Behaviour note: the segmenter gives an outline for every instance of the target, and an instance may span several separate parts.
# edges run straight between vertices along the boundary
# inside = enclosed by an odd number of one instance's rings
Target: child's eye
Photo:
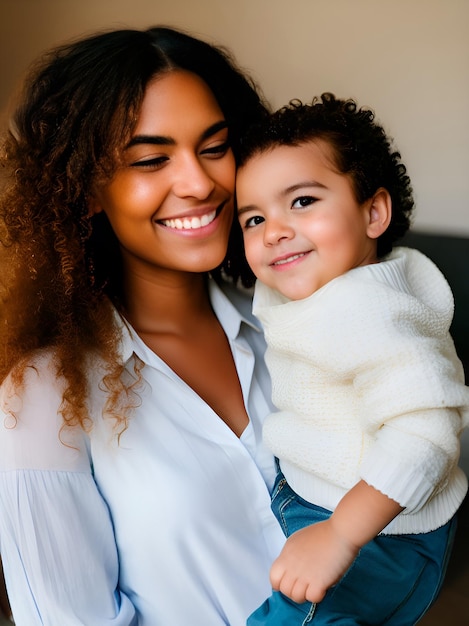
[[[297,198],[292,202],[292,208],[301,208],[306,207],[316,202],[317,198],[310,196],[301,196]]]
[[[229,141],[224,141],[224,142],[213,145],[206,148],[201,151],[201,154],[210,157],[215,158],[219,158],[223,156],[227,153],[230,148],[230,144]]]
[[[152,169],[154,170],[159,169],[170,159],[166,156],[155,157],[151,158],[143,159],[130,163],[130,167],[134,168],[145,169]]]
[[[246,229],[251,228],[263,222],[264,222],[264,218],[258,215],[246,219],[244,223],[244,228]]]

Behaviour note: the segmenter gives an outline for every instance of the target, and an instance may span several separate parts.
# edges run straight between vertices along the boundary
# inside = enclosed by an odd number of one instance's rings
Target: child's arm
[[[271,581],[273,588],[280,591],[297,602],[318,602],[322,600],[328,588],[339,581],[353,562],[361,547],[376,536],[388,523],[402,511],[403,507],[362,480],[349,491],[342,499],[334,512],[327,521],[317,523],[297,531],[289,537],[280,555],[274,563],[271,570]]]

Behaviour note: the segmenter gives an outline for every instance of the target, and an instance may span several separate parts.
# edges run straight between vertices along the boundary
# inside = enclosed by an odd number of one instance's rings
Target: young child
[[[289,540],[270,571],[274,593],[248,620],[249,626],[268,624],[381,624],[408,626],[416,623],[434,602],[442,583],[454,533],[456,512],[467,490],[467,479],[458,465],[460,432],[469,419],[469,388],[464,385],[464,373],[449,333],[454,301],[448,284],[436,266],[418,251],[392,245],[408,230],[413,203],[410,181],[400,157],[371,111],[358,107],[355,102],[324,94],[307,106],[294,100],[245,136],[237,184],[238,212],[248,261],[257,279],[253,310],[264,326],[268,346],[266,358],[273,382],[273,401],[279,411],[266,418],[263,438],[278,458],[280,468],[271,504]]]

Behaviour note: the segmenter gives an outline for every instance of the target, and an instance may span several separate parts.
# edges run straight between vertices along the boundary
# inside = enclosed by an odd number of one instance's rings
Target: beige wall
[[[272,104],[278,106],[295,96],[306,100],[324,91],[332,91],[341,96],[351,96],[376,109],[378,116],[398,144],[413,181],[417,202],[416,227],[469,235],[469,0],[0,0],[0,111],[5,113],[8,98],[28,64],[44,49],[71,37],[100,28],[127,26],[141,27],[161,23],[183,27],[210,40],[227,45],[261,85]]]

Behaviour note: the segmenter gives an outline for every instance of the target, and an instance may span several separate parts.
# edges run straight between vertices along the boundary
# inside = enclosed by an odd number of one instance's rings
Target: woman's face
[[[209,88],[199,77],[189,72],[176,70],[155,79],[147,86],[136,128],[124,152],[123,164],[116,171],[111,181],[95,190],[92,208],[94,212],[104,211],[120,243],[126,271],[147,275],[157,272],[205,272],[218,266],[224,258],[233,217],[233,200],[235,176],[235,163],[228,141],[228,131],[224,116]]]

